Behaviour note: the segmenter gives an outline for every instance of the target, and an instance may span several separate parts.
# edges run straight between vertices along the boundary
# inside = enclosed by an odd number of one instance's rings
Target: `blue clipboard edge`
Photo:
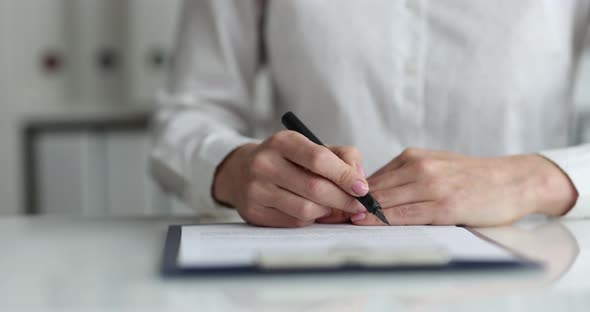
[[[330,268],[283,269],[274,269],[272,270],[264,269],[254,265],[217,268],[206,267],[200,268],[195,267],[187,268],[178,267],[177,262],[183,226],[193,226],[188,225],[170,225],[167,232],[160,270],[160,274],[164,277],[176,278],[194,276],[217,276],[254,275],[263,274],[267,275],[286,274],[335,273],[400,272],[421,271],[428,271],[432,272],[441,271],[456,271],[485,269],[487,270],[518,269],[537,270],[543,267],[541,263],[534,261],[523,256],[517,252],[480,233],[467,228],[466,229],[478,237],[509,251],[517,257],[517,260],[503,261],[469,261],[453,260],[448,264],[440,266],[439,265],[368,267],[348,265]]]

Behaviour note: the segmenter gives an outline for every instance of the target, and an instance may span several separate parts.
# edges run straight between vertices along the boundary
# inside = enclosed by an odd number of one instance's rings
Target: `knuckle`
[[[375,191],[371,193],[375,200],[379,203],[384,204],[386,201],[386,195],[384,191]]]
[[[427,175],[432,173],[434,169],[434,160],[426,158],[420,158],[413,162],[414,170],[419,174]]]
[[[289,140],[291,135],[292,135],[291,131],[287,130],[282,130],[270,136],[266,141],[269,146],[275,148],[283,145],[286,140]]]
[[[309,159],[309,164],[310,168],[312,171],[316,171],[322,168],[329,160],[329,151],[323,147],[317,146],[318,147],[311,148],[308,155]]]
[[[307,201],[300,205],[297,209],[297,213],[300,219],[308,221],[309,220],[314,220],[314,212],[315,208],[313,203],[311,201]]]
[[[346,155],[347,155],[351,158],[358,159],[362,159],[362,155],[360,151],[357,147],[353,146],[347,146],[343,147],[343,149]]]
[[[281,132],[271,135],[265,142],[267,146],[272,147],[278,146],[281,143],[278,143],[282,140],[281,137],[282,137]]]
[[[425,212],[423,207],[417,204],[408,204],[404,205],[401,205],[397,207],[398,209],[398,213],[402,220],[411,220],[422,216],[426,213]]]
[[[422,149],[415,147],[410,147],[408,148],[407,148],[402,152],[400,156],[408,160],[417,158],[422,153]]]
[[[307,193],[313,195],[317,195],[321,194],[324,187],[324,180],[318,177],[309,177],[305,183],[305,188]]]
[[[400,217],[403,219],[411,216],[411,212],[409,206],[407,205],[399,205],[401,206],[397,206],[397,210]]]
[[[350,181],[352,176],[350,168],[344,167],[343,168],[338,170],[339,171],[336,176],[336,184],[341,185],[346,185],[348,181]]]
[[[262,174],[267,172],[273,167],[269,158],[265,153],[259,153],[252,158],[249,164],[250,170],[255,176],[258,176]]]

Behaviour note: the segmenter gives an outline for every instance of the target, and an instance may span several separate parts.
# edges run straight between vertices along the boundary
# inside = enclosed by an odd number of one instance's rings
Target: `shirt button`
[[[413,10],[417,9],[417,0],[407,0],[405,1],[404,2],[404,7],[409,10]]]
[[[406,74],[411,75],[415,75],[417,72],[417,68],[415,63],[411,62],[406,62],[405,65],[405,70]]]

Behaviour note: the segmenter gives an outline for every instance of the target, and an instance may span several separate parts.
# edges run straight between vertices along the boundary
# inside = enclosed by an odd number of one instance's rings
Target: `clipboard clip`
[[[448,250],[439,248],[408,248],[382,251],[376,250],[370,250],[363,248],[337,248],[339,249],[302,251],[296,252],[291,251],[287,252],[267,252],[257,255],[256,260],[257,266],[263,269],[272,270],[301,269],[326,268],[351,267],[360,267],[373,268],[431,266],[446,266],[451,260],[451,256]]]

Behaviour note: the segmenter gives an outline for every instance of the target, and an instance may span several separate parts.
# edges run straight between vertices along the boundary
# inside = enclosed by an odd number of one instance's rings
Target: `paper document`
[[[289,255],[326,254],[352,250],[361,251],[360,254],[369,254],[373,251],[407,254],[407,251],[418,250],[422,252],[443,251],[455,260],[474,261],[503,261],[516,259],[512,253],[475,235],[465,228],[451,226],[403,226],[381,227],[365,227],[350,225],[325,225],[315,224],[305,228],[287,229],[253,227],[245,224],[225,224],[221,225],[199,225],[182,227],[177,266],[182,267],[223,267],[253,265],[261,255]]]

